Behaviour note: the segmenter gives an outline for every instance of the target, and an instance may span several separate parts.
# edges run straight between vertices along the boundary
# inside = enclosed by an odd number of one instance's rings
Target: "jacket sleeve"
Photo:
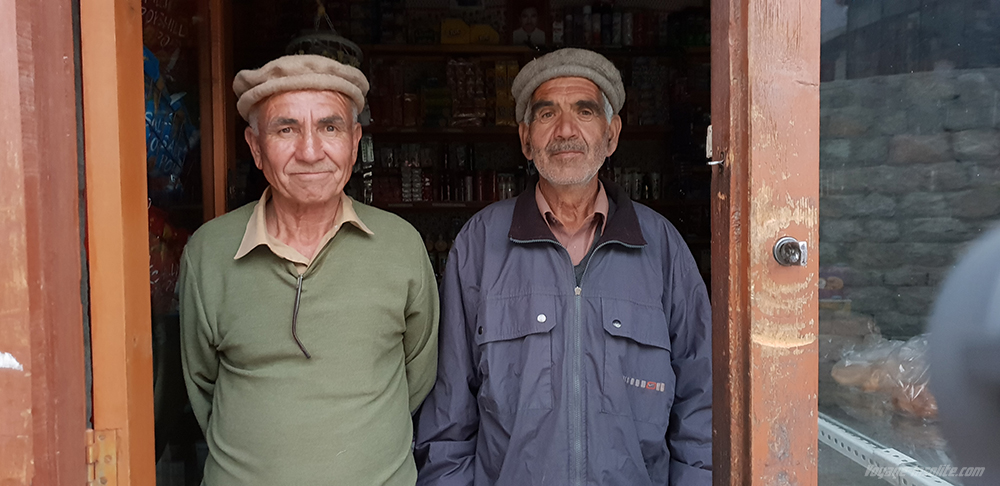
[[[415,412],[434,384],[438,354],[438,335],[439,303],[436,283],[434,273],[427,256],[423,256],[420,269],[419,281],[414,284],[417,288],[412,288],[406,311],[406,328],[403,339],[405,358],[406,375],[409,393],[409,407],[411,412]],[[423,246],[419,245],[420,253],[424,255]]]
[[[212,411],[214,390],[219,368],[219,357],[214,341],[214,328],[206,313],[198,280],[198,272],[193,269],[189,258],[189,254],[186,250],[182,259],[179,282],[181,354],[184,376],[187,390],[193,411],[203,432],[207,433],[208,426]]]
[[[478,279],[462,269],[475,264],[465,264],[469,260],[461,234],[449,257],[442,287],[442,314],[440,337],[438,375],[436,383],[418,415],[416,430],[415,458],[418,469],[418,485],[451,486],[468,486],[473,484],[475,476],[475,460],[479,418],[477,399],[479,379],[474,362],[472,343],[468,339],[468,329],[476,324],[475,307],[478,297]]]
[[[665,274],[664,308],[670,311],[670,334],[672,350],[672,367],[676,377],[675,394],[667,436],[667,443],[670,454],[670,485],[712,485],[712,367],[711,344],[711,310],[705,284],[685,243],[675,231],[676,240],[671,249],[672,261]]]

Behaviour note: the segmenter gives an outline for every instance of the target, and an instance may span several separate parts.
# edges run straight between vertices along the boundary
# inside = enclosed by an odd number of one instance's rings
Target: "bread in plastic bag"
[[[926,334],[917,336],[907,341],[887,340],[878,335],[873,334],[866,338],[864,344],[846,352],[843,358],[835,364],[831,372],[832,377],[841,385],[859,388],[866,392],[883,392],[889,397],[887,405],[895,411],[905,415],[928,419],[934,418],[938,415],[936,402],[927,385],[929,377],[927,358],[928,339]]]

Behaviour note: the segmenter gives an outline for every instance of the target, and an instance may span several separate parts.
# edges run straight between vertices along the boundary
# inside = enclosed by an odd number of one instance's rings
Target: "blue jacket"
[[[549,231],[535,203],[533,185],[516,199],[494,204],[472,217],[458,235],[448,261],[442,291],[438,379],[417,417],[415,456],[421,485],[711,485],[711,311],[705,286],[685,242],[669,221],[647,207],[632,203],[615,184],[603,181],[613,210],[578,286],[570,256]]]

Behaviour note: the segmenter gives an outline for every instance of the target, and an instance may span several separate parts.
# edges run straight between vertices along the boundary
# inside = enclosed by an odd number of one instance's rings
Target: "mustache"
[[[568,151],[573,151],[588,152],[588,146],[583,140],[557,140],[548,144],[545,149],[548,154],[552,155],[559,152]]]
[[[328,172],[335,172],[337,168],[332,164],[329,165],[313,166],[306,168],[296,168],[287,172],[292,175],[301,174],[306,174]]]

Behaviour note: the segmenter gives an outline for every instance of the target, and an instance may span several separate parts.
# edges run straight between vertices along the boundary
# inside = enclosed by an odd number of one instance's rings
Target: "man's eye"
[[[539,115],[540,120],[541,119],[549,119],[553,117],[555,115],[551,112],[544,112]]]
[[[581,110],[580,113],[582,116],[586,116],[588,117],[593,115],[593,113],[591,110],[585,109],[583,110]]]
[[[336,127],[332,125],[328,125],[325,127],[325,131],[327,132],[331,132],[331,133],[336,131]]]
[[[284,134],[288,134],[292,133],[292,128],[290,127],[281,127],[283,128],[279,129],[279,133]]]

